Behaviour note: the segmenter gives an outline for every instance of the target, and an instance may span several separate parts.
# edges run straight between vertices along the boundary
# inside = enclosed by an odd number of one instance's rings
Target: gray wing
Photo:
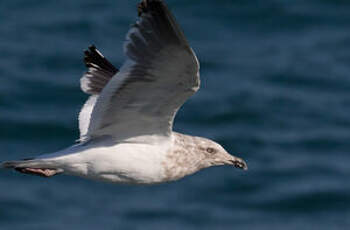
[[[127,34],[127,40],[124,46],[124,52],[128,58],[118,73],[109,81],[100,94],[93,109],[87,135],[88,139],[100,136],[111,136],[117,139],[124,139],[136,136],[149,135],[170,135],[174,118],[177,111],[185,101],[199,89],[199,63],[179,26],[165,4],[160,0],[143,0],[138,7],[139,18],[136,23]]]
[[[102,90],[107,84],[110,80],[119,70],[111,64],[96,48],[93,44],[84,53],[84,62],[88,70],[82,77],[80,81],[82,91],[86,93],[91,95],[82,108],[79,114],[79,120],[80,140],[83,140],[87,132],[90,123],[90,119],[92,111],[94,107],[99,94]]]

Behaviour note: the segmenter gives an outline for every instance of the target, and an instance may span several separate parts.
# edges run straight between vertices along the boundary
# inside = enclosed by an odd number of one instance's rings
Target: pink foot
[[[55,175],[59,173],[58,170],[53,169],[49,169],[31,168],[16,168],[14,169],[22,173],[34,175],[45,177],[50,177]]]

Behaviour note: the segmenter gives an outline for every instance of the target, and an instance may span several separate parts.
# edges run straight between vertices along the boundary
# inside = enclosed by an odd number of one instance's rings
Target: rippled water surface
[[[349,182],[350,140],[350,2],[343,0],[282,1],[235,0],[168,0],[168,4],[178,19],[201,62],[202,89],[179,111],[174,129],[181,132],[209,137],[221,143],[233,154],[241,156],[248,162],[250,171],[244,172],[228,167],[209,168],[176,183],[145,187],[113,185],[64,176],[45,179],[4,171],[0,172],[0,230],[47,229],[221,229],[261,230],[270,229],[294,230],[298,229],[341,230],[350,228],[350,186]],[[16,159],[58,150],[71,144],[78,138],[77,115],[86,98],[79,88],[79,79],[84,70],[81,52],[93,43],[118,67],[123,63],[122,46],[126,32],[137,16],[135,8],[137,1],[107,0],[102,1],[94,0],[57,1],[47,0],[1,0],[0,8],[0,160]]]

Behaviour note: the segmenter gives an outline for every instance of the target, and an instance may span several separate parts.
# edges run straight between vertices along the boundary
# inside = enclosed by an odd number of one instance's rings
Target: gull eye
[[[205,150],[209,153],[212,154],[216,152],[217,151],[213,148],[209,147]]]

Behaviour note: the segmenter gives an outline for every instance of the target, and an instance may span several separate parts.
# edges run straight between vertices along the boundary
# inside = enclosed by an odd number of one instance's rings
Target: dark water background
[[[174,129],[182,132],[213,138],[224,145],[231,153],[241,156],[247,160],[250,169],[247,173],[227,167],[211,168],[175,183],[146,187],[112,185],[65,176],[46,179],[4,171],[0,171],[0,230],[76,229],[234,229],[249,230],[282,229],[286,230],[305,229],[350,229],[350,154],[350,2],[345,0],[271,0],[267,1],[249,0],[169,0],[168,4],[178,19],[201,62],[202,89],[179,111]],[[77,115],[86,97],[79,89],[79,78],[85,69],[82,60],[82,51],[93,42],[117,67],[123,63],[122,46],[125,34],[136,17],[135,5],[138,1],[106,0],[84,0],[64,1],[42,0],[0,0],[0,160],[16,159],[58,150],[71,144],[78,138]]]

